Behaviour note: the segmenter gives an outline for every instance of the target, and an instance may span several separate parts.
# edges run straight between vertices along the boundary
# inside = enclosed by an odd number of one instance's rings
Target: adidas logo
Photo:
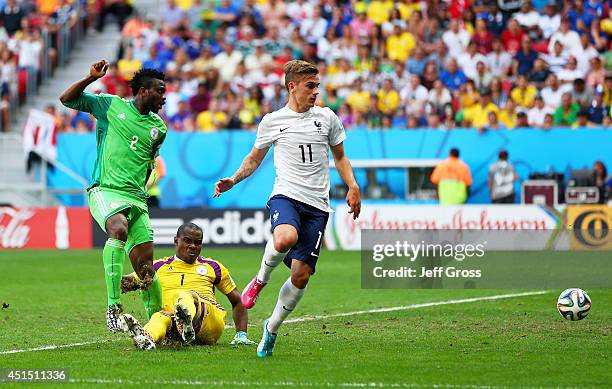
[[[126,119],[125,114],[126,113],[121,113],[117,115],[118,118],[124,120]]]

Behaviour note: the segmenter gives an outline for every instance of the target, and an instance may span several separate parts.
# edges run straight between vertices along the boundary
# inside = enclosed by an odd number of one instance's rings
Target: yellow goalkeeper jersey
[[[193,264],[189,264],[181,260],[175,256],[171,256],[154,261],[154,266],[162,288],[162,301],[164,310],[172,312],[173,297],[176,293],[182,291],[192,291],[204,298],[216,303],[215,293],[215,288],[218,288],[222,293],[226,295],[232,292],[236,286],[226,267],[219,262],[211,258],[204,258],[200,256]]]

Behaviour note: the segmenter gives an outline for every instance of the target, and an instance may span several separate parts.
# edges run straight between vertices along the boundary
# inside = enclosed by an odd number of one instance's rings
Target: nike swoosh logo
[[[288,127],[280,129],[280,132],[282,132],[288,129],[290,127]]]
[[[310,255],[316,257],[320,256],[318,255],[313,252],[312,251]]]
[[[294,309],[290,309],[286,308],[287,307],[283,305],[283,309],[287,311],[292,312],[293,310]]]

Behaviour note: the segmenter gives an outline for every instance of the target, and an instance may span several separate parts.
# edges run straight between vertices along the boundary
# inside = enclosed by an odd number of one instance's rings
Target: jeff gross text
[[[438,243],[426,243],[422,241],[418,243],[397,240],[395,243],[377,244],[372,245],[372,259],[376,264],[372,269],[372,275],[376,278],[463,278],[472,279],[482,277],[482,270],[467,268],[465,260],[481,258],[485,255],[486,241],[480,243],[468,244]],[[442,266],[433,266],[442,263],[446,264]]]

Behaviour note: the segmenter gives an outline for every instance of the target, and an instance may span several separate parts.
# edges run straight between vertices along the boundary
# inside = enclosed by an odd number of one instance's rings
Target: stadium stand
[[[467,128],[479,133],[528,127],[556,131],[560,128],[609,128],[611,123],[612,71],[610,1],[411,1],[302,1],[285,2],[273,0],[164,0],[160,7],[147,7],[139,14],[123,3],[120,8],[107,10],[121,26],[121,41],[112,65],[106,77],[90,86],[89,91],[110,93],[129,98],[129,80],[134,71],[144,66],[164,71],[167,75],[167,102],[161,114],[173,132],[255,131],[263,115],[284,106],[286,100],[282,67],[290,59],[301,58],[317,64],[321,74],[320,103],[336,111],[348,131],[364,130],[422,131]],[[57,133],[89,133],[95,128],[95,119],[85,114],[51,105],[46,111],[55,117]],[[447,150],[441,148],[433,152],[398,157],[442,158]],[[468,202],[488,202],[484,186],[482,192],[473,192]],[[538,161],[539,169],[564,162],[556,158]],[[473,169],[493,161],[477,161],[468,155],[467,161]],[[397,198],[405,197],[392,183],[388,183]],[[182,200],[170,203],[174,205],[203,205]],[[95,18],[86,17],[89,26],[100,27]],[[576,157],[584,165],[592,162]],[[478,182],[486,181],[486,177],[477,177]]]
[[[553,125],[573,127],[577,124],[579,110],[587,113],[580,126],[609,126],[612,97],[612,72],[610,1],[378,1],[297,1],[293,2],[242,0],[229,1],[168,0],[160,10],[158,25],[149,17],[135,17],[127,21],[122,32],[122,44],[115,71],[97,89],[103,92],[127,93],[123,86],[133,71],[143,65],[165,71],[171,79],[165,116],[175,131],[210,131],[227,128],[255,129],[259,120],[283,99],[285,91],[276,87],[282,81],[282,63],[294,58],[310,60],[318,64],[322,77],[320,104],[328,105],[339,114],[347,129],[442,127],[515,128],[519,112],[525,112],[527,120],[521,124],[532,127],[543,127],[546,114],[553,115]],[[90,123],[77,127],[72,117],[64,116],[60,131],[84,131],[93,128]],[[571,105],[562,104],[562,94],[571,93]],[[537,103],[543,96],[544,107]]]
[[[50,168],[59,164],[55,159],[56,130],[60,128],[59,121],[55,120],[56,128],[51,131],[41,130],[40,121],[29,121],[33,117],[39,118],[45,111],[55,113],[58,95],[74,77],[75,72],[82,73],[89,65],[92,57],[114,55],[119,38],[117,32],[113,33],[112,28],[106,33],[92,33],[98,13],[93,5],[85,2],[48,0],[35,2],[27,0],[0,0],[0,84],[1,90],[0,113],[0,151],[0,203],[5,204],[34,206],[58,204],[48,193],[49,188],[45,179],[46,171],[42,169],[33,174],[33,166],[48,166],[40,163],[41,157],[51,159]],[[52,151],[47,155],[42,149],[47,141]]]
[[[0,126],[3,132],[10,132],[17,119],[17,109],[32,99],[42,84],[52,76],[57,67],[66,65],[69,53],[75,48],[77,42],[84,37],[87,26],[87,12],[84,2],[78,2],[50,0],[30,1],[6,0],[0,2],[0,111],[1,115]]]

